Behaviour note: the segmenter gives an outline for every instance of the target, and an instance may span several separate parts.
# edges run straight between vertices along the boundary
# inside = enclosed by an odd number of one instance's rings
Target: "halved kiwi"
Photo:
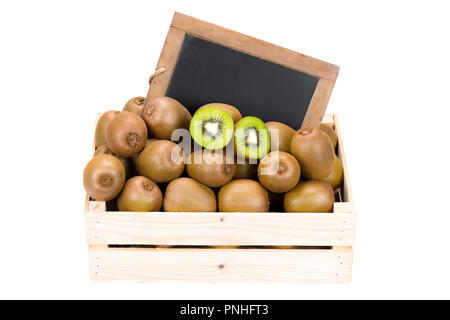
[[[270,150],[270,135],[263,121],[256,117],[249,116],[241,119],[235,126],[235,149],[238,155],[242,157],[254,159],[259,159],[265,156]]]
[[[210,103],[201,107],[196,111],[209,107],[215,107],[223,110],[229,113],[235,123],[237,123],[242,117],[242,116],[239,110],[235,107],[231,105],[222,103]]]
[[[138,96],[140,97],[135,97],[129,100],[125,105],[123,109],[123,111],[127,111],[132,112],[141,117],[143,108],[144,108],[145,99],[146,98]]]
[[[120,211],[144,212],[159,211],[161,207],[163,198],[162,193],[157,184],[148,178],[143,176],[137,176],[128,180],[125,185],[117,200],[117,204]]]
[[[220,149],[226,146],[233,136],[233,127],[234,123],[232,118],[229,113],[222,109],[214,107],[208,107],[197,111],[194,115],[190,124],[190,133],[195,142],[207,149],[213,150]]]
[[[123,165],[117,157],[107,154],[101,154],[91,159],[86,166],[83,173],[83,182],[85,190],[90,197],[98,201],[107,201],[115,198],[120,193],[125,181],[125,171]]]
[[[122,111],[111,120],[106,129],[106,143],[109,149],[116,154],[125,157],[129,157],[139,152],[144,146],[147,140],[147,128],[143,119],[134,113],[126,111]]]
[[[259,182],[270,191],[277,193],[284,193],[296,186],[300,178],[300,167],[295,157],[288,153],[276,151],[268,154],[261,160],[258,169]]]

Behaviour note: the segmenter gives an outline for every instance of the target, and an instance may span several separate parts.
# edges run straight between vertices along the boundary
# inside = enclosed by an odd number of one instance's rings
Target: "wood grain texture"
[[[88,244],[131,244],[154,245],[261,245],[336,246],[350,246],[354,244],[355,222],[354,215],[350,213],[236,213],[220,213],[216,212],[206,213],[173,213],[157,212],[145,213],[123,212],[106,212],[102,213],[88,212],[86,216],[86,235]]]
[[[301,127],[319,127],[325,112],[333,89],[335,82],[327,79],[321,78],[318,82],[317,86],[310,103],[309,107]]]
[[[345,201],[351,204],[352,209],[351,211],[356,214],[354,209],[354,205],[352,191],[350,183],[347,161],[345,156],[344,147],[341,132],[339,120],[337,115],[334,115],[335,130],[338,139],[337,152],[338,157],[341,161],[343,169],[343,188],[342,192],[344,201]]]
[[[260,58],[321,78],[324,78],[335,81],[339,72],[339,67],[334,65],[282,47],[217,25],[176,12],[174,15],[171,26],[172,27],[205,39]]]
[[[344,283],[350,281],[351,275],[353,252],[352,248],[340,248],[328,250],[282,249],[126,249],[98,248],[94,246],[89,251],[90,274],[92,281],[136,281],[140,282],[168,280],[198,282],[283,282],[292,283],[296,282],[317,283]]]
[[[167,35],[157,66],[156,70],[164,67],[166,71],[153,79],[150,85],[150,87],[146,98],[145,105],[147,105],[151,99],[163,96],[165,96],[168,87],[174,70],[177,62],[178,58],[185,36],[185,32],[181,30],[177,29],[171,27]]]

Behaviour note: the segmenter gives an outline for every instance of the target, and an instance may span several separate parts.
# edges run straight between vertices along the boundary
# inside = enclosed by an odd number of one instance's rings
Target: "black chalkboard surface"
[[[264,121],[278,121],[286,124],[295,129],[300,128],[316,88],[319,78],[218,44],[186,33],[166,94],[184,104],[192,114],[201,106],[208,103],[217,102],[230,104],[238,108],[243,116],[255,116],[260,118]]]

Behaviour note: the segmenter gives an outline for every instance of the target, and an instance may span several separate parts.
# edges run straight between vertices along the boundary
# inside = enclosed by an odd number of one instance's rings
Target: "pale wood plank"
[[[291,283],[295,282],[318,283],[342,283],[350,281],[351,275],[353,252],[352,248],[345,248],[328,250],[286,249],[128,249],[96,248],[92,247],[89,252],[90,276],[93,281],[159,281],[163,280],[207,282],[284,282]]]
[[[158,212],[144,213],[122,212],[110,212],[98,213],[88,212],[86,216],[86,232],[88,244],[131,244],[154,245],[281,245],[326,246],[350,246],[354,244],[355,224],[354,214],[342,213],[337,214],[329,213],[223,213],[216,212],[206,213],[172,213]]]
[[[343,168],[343,176],[344,174],[343,183],[343,195],[344,201],[351,203],[352,207],[352,212],[355,212],[354,209],[353,197],[350,182],[347,162],[344,150],[344,147],[342,138],[340,128],[339,120],[337,115],[334,115],[335,129],[337,136],[338,140],[337,153],[338,157],[341,161]]]
[[[333,81],[336,80],[340,67],[279,46],[217,25],[176,12],[174,15],[171,26],[185,32],[234,49],[243,52],[250,54],[269,61],[322,78],[326,78]]]

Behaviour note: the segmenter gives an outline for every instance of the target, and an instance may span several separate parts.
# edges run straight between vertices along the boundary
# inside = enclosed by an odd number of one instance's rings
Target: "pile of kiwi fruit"
[[[136,97],[129,100],[121,111],[107,111],[100,117],[95,130],[95,154],[85,167],[83,179],[85,190],[91,199],[107,202],[108,206],[121,211],[148,212],[152,211],[183,212],[332,212],[336,192],[342,184],[343,174],[342,164],[336,155],[337,138],[333,125],[323,124],[318,127],[304,127],[297,130],[279,122],[266,122],[252,115],[243,117],[237,107],[222,103],[212,103],[199,107],[193,115],[180,102],[168,97],[160,97],[147,102],[144,97]]]

